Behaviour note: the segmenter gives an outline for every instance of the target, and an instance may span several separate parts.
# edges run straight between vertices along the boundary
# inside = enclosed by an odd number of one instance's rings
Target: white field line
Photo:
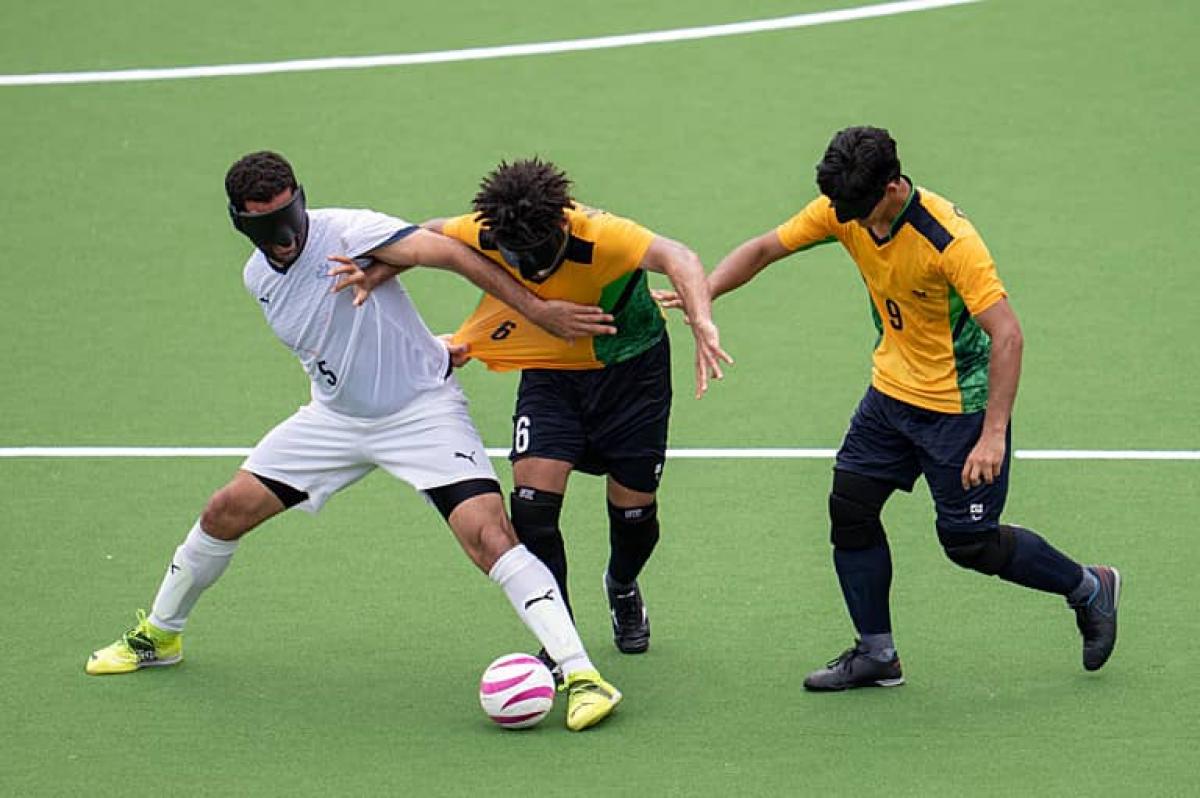
[[[151,81],[385,67],[457,62],[594,50],[732,36],[888,16],[979,2],[981,0],[903,0],[864,6],[744,22],[570,40],[473,48],[446,51],[368,56],[333,57],[258,63],[77,72],[0,75],[0,86],[16,86]]]
[[[246,457],[252,450],[242,447],[28,447],[0,447],[0,459],[41,458],[199,458]],[[1200,461],[1200,450],[1018,450],[1014,451],[1016,459],[1037,460]],[[668,450],[667,457],[673,459],[833,459],[835,452],[833,448],[677,448]],[[509,449],[488,447],[486,451],[489,457],[498,458],[508,457]]]

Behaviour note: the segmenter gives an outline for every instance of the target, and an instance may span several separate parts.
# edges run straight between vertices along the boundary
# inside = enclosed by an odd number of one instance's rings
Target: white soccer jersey
[[[309,229],[303,252],[283,273],[274,267],[262,252],[256,249],[244,268],[245,287],[257,301],[275,334],[300,360],[311,381],[312,400],[340,413],[356,417],[377,418],[398,412],[419,395],[445,383],[450,368],[447,348],[430,333],[399,280],[391,280],[375,289],[361,307],[353,307],[353,292],[330,293],[335,280],[326,273],[336,264],[327,260],[328,255],[338,254],[356,258],[392,240],[397,240],[419,228],[405,221],[369,210],[319,209],[308,211]]]

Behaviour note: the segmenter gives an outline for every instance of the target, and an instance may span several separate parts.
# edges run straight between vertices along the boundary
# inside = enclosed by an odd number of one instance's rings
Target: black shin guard
[[[644,507],[630,508],[618,507],[609,502],[608,511],[610,526],[610,558],[608,566],[608,574],[612,581],[619,585],[629,585],[635,581],[653,552],[660,536],[656,501]]]
[[[520,486],[516,486],[510,496],[511,518],[518,540],[547,566],[556,580],[565,605],[573,618],[567,585],[568,568],[564,541],[559,525],[563,495]]]

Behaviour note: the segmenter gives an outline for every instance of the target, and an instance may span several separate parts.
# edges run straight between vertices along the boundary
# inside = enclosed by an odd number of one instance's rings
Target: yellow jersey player
[[[823,243],[840,242],[857,265],[868,290],[877,337],[871,381],[837,453],[829,505],[834,565],[858,639],[852,647],[803,682],[810,691],[898,685],[904,681],[893,641],[889,605],[892,563],[879,512],[894,489],[909,491],[923,473],[936,506],[936,531],[947,556],[956,564],[1027,587],[1062,595],[1074,609],[1083,641],[1083,665],[1089,671],[1104,665],[1115,646],[1120,574],[1112,567],[1079,565],[1029,529],[999,522],[1007,492],[1010,457],[1010,417],[1018,382],[1023,344],[1022,333],[988,251],[974,227],[955,205],[903,176],[894,141],[885,129],[855,126],[836,133],[816,170],[821,195],[779,227],[739,245],[708,276],[713,298],[743,285],[773,261]],[[658,297],[667,307],[680,304],[675,295],[665,291]]]
[[[571,182],[559,167],[535,158],[501,164],[484,178],[470,214],[427,222],[426,227],[474,247],[543,300],[565,300],[602,309],[615,328],[606,335],[586,336],[567,341],[548,335],[503,301],[488,294],[452,337],[457,366],[474,357],[494,370],[521,370],[510,457],[513,462],[512,520],[519,539],[549,567],[567,598],[567,559],[559,519],[568,478],[573,470],[606,476],[611,555],[604,578],[616,647],[624,653],[642,653],[649,647],[650,627],[638,578],[660,538],[656,496],[664,464],[672,393],[669,344],[664,319],[647,288],[646,270],[666,274],[690,317],[695,346],[696,397],[704,394],[710,377],[721,377],[720,361],[733,362],[720,346],[718,330],[712,322],[703,266],[693,251],[628,219],[578,204],[570,195]],[[379,284],[378,272],[358,278],[360,291]]]

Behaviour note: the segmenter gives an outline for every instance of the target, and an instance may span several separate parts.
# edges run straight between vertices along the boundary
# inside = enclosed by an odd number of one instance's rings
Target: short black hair
[[[230,167],[225,177],[225,189],[230,203],[239,211],[245,210],[245,201],[250,200],[260,202],[267,202],[288,188],[294,191],[299,187],[291,166],[285,158],[277,153],[269,151],[259,151],[243,156]]]
[[[901,166],[897,153],[896,143],[886,129],[864,126],[855,126],[838,131],[830,142],[821,161],[816,168],[817,182],[822,194],[835,201],[853,202],[880,195],[886,184],[901,177]]]
[[[511,165],[503,161],[481,181],[480,188],[473,201],[476,219],[502,243],[515,248],[530,246],[543,240],[562,224],[565,209],[574,204],[570,192],[572,183],[563,171],[552,163],[535,158],[514,161]]]

